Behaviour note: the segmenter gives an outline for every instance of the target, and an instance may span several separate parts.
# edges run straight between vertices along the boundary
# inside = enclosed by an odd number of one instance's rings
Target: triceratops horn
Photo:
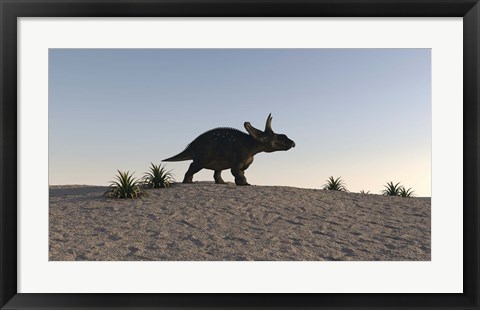
[[[267,118],[266,124],[265,127],[265,132],[273,132],[271,125],[272,118],[271,114],[271,112]]]

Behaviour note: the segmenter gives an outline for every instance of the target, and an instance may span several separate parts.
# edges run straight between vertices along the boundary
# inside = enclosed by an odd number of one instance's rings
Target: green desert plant
[[[412,188],[407,189],[406,190],[403,186],[400,191],[399,196],[406,197],[410,197],[414,196],[414,191],[410,189]]]
[[[164,188],[168,187],[175,182],[173,174],[165,169],[166,166],[158,165],[151,163],[150,170],[143,175],[142,181],[145,187],[154,188]]]
[[[348,191],[347,190],[343,181],[342,179],[341,181],[341,177],[336,178],[336,179],[332,176],[327,179],[327,183],[323,185],[323,189],[327,190],[346,191]]]
[[[366,191],[366,192],[363,190],[361,190],[360,193],[363,194],[370,194],[370,191]]]
[[[104,194],[109,197],[118,198],[137,198],[144,194],[140,191],[139,182],[133,176],[133,172],[131,175],[128,171],[126,172],[122,172],[119,170],[117,170],[118,174],[116,177],[116,181],[111,181],[109,188]]]
[[[392,182],[388,182],[386,186],[385,184],[385,188],[381,193],[386,196],[399,196],[402,188],[404,187],[400,185],[400,181],[396,184],[395,184]]]

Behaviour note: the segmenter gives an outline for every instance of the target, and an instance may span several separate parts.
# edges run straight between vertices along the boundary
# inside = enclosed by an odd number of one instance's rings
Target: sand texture
[[[139,199],[115,199],[102,197],[106,187],[86,186],[50,186],[49,228],[49,259],[56,261],[88,260],[105,261],[147,260],[158,261],[208,261],[231,260],[294,261],[354,260],[359,261],[427,261],[431,259],[431,222],[430,198],[408,198],[274,186],[256,186],[238,187],[233,184],[219,185],[208,182],[198,182],[191,184],[176,184],[170,188],[145,190],[149,196]]]

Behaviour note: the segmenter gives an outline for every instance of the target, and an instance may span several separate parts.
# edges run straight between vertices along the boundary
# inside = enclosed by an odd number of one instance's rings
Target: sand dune
[[[85,186],[50,186],[49,233],[50,260],[60,261],[83,260],[118,261],[122,260],[187,261],[206,260],[210,261],[229,260],[291,261],[356,260],[366,261],[381,260],[391,261],[418,260],[431,260],[430,198],[407,198],[274,186],[260,186],[238,187],[233,184],[218,185],[208,182],[197,182],[193,184],[177,184],[167,189],[147,189],[148,196],[140,199],[112,199],[101,196],[107,187]]]

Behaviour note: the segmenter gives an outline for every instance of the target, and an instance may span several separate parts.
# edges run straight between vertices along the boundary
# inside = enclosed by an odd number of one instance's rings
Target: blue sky
[[[248,121],[263,131],[267,115],[272,112],[274,132],[286,134],[296,142],[296,147],[286,152],[259,153],[246,173],[249,183],[257,185],[284,185],[319,189],[329,176],[342,177],[350,191],[368,190],[378,194],[387,182],[394,181],[413,188],[418,196],[431,196],[431,49],[49,49],[49,184],[81,184],[106,185],[113,179],[117,169],[133,172],[139,177],[147,170],[151,162],[156,163],[181,151],[198,135],[211,128],[227,126],[243,130],[243,122]],[[190,162],[167,163],[178,181],[182,180]],[[203,169],[193,179],[213,181],[213,171]],[[226,181],[234,181],[227,169],[222,175]]]

